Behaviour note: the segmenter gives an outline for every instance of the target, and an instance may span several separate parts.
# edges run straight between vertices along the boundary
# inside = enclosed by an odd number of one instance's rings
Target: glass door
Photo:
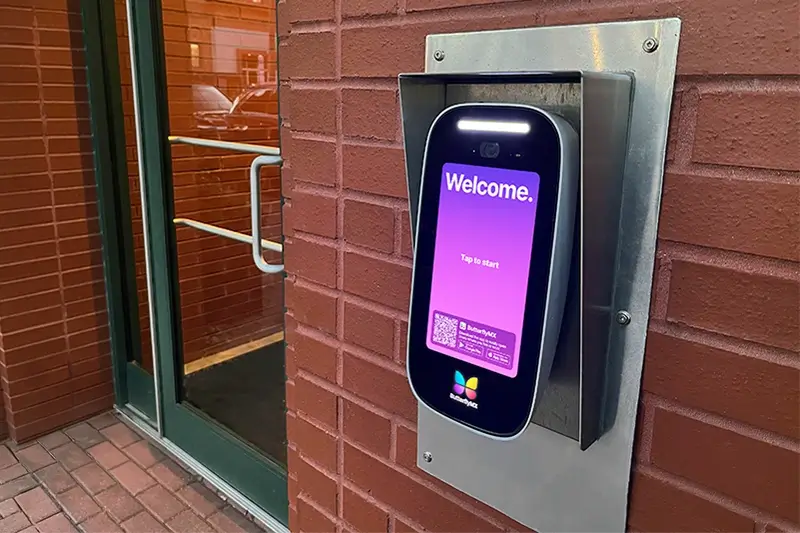
[[[287,523],[286,453],[282,243],[275,3],[246,0],[117,0],[117,10],[126,9],[131,36],[131,91],[122,95],[135,109],[136,146],[141,180],[143,234],[141,242],[146,276],[149,305],[138,313],[151,319],[162,434],[282,522]]]

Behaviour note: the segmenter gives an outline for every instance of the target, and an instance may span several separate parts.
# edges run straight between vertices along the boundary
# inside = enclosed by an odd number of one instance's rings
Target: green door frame
[[[134,79],[138,120],[137,128],[145,181],[141,193],[144,197],[150,258],[159,268],[148,268],[148,280],[151,290],[156,372],[159,377],[161,431],[163,435],[282,523],[288,525],[288,492],[286,471],[181,399],[181,369],[175,362],[181,360],[182,347],[176,235],[173,222],[174,212],[165,58],[160,0],[134,0],[131,4]],[[108,0],[82,0],[96,169],[103,241],[104,264],[111,331],[117,403],[123,405],[131,399],[131,351],[140,345],[138,323],[132,324],[131,315],[138,317],[133,256],[125,147],[113,1]]]
[[[132,406],[146,416],[145,420],[155,425],[157,420],[154,380],[142,367],[142,358],[131,210],[124,130],[122,100],[114,8],[113,2],[101,0],[81,0],[81,9],[87,69],[87,77],[100,233],[103,242],[102,253],[114,381],[115,403],[119,406]]]

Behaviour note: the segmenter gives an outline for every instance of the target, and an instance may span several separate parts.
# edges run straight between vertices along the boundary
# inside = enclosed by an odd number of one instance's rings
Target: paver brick
[[[122,464],[129,459],[115,446],[110,442],[107,441],[87,449],[88,454],[101,466],[106,469],[111,469]]]
[[[100,434],[100,432],[86,423],[81,423],[69,428],[64,431],[69,437],[73,439],[78,446],[85,449],[98,444],[106,440],[104,436]]]
[[[100,508],[83,488],[77,486],[55,497],[72,520],[77,523],[79,523],[88,518],[100,512]]]
[[[134,495],[136,495],[157,483],[156,481],[137,465],[129,461],[109,471],[115,477],[119,483]]]
[[[37,523],[58,512],[58,509],[46,492],[40,486],[19,495],[15,498],[16,502],[32,522]]]
[[[109,440],[119,448],[123,448],[141,439],[136,433],[123,423],[119,422],[119,423],[109,426],[101,430],[101,433]]]
[[[72,474],[79,483],[91,494],[96,494],[115,485],[115,481],[109,476],[103,468],[96,463],[92,462],[73,471]]]
[[[87,464],[91,462],[91,459],[76,443],[70,442],[54,449],[51,452],[56,459],[68,472]]]
[[[40,533],[78,533],[74,526],[63,513],[59,513],[37,524],[37,527]]]
[[[75,486],[75,480],[58,464],[53,464],[39,470],[34,474],[37,480],[53,493],[57,494]]]
[[[32,472],[44,467],[55,462],[55,460],[43,447],[38,444],[34,444],[16,452],[17,459],[30,471]]]
[[[96,499],[108,514],[118,522],[126,520],[143,510],[142,505],[121,486],[116,483],[114,486],[96,495]]]

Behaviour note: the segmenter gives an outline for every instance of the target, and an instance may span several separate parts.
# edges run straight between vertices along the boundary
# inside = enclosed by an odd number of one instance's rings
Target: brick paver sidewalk
[[[199,481],[119,420],[115,415],[108,413],[17,447],[12,443],[0,444],[0,533],[68,533],[80,531],[87,533],[151,533],[171,531],[175,533],[222,533],[263,531],[241,513],[226,503]]]

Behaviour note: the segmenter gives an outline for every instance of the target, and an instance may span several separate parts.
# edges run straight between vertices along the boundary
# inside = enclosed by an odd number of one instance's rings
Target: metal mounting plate
[[[656,20],[427,36],[426,48],[426,73],[455,73],[545,71],[588,71],[627,72],[635,76],[622,204],[621,226],[614,306],[631,314],[630,323],[612,332],[607,373],[606,433],[585,452],[573,440],[532,424],[519,439],[500,443],[465,430],[420,405],[418,416],[418,467],[538,531],[624,531],[633,445],[649,311],[656,238],[670,109],[675,75],[680,26],[679,18]],[[422,458],[429,453],[430,463]]]

